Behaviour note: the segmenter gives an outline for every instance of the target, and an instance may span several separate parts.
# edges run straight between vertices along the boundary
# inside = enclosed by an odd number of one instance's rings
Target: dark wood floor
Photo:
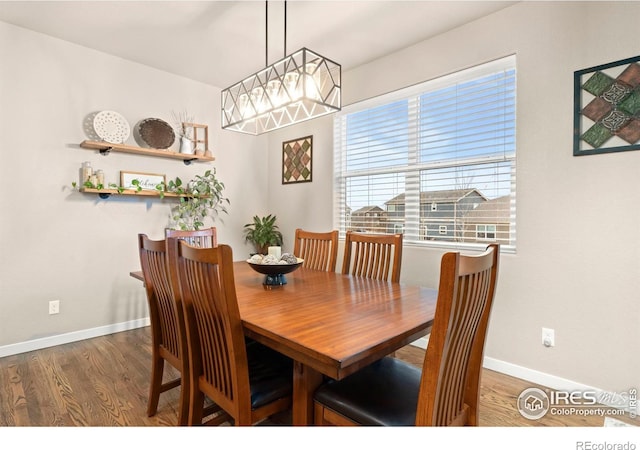
[[[31,352],[0,358],[0,426],[155,426],[176,425],[177,418],[178,389],[162,394],[157,415],[150,418],[146,416],[150,359],[150,336],[148,327]],[[521,416],[516,407],[516,399],[522,390],[533,387],[531,383],[484,369],[481,389],[480,426],[603,426],[603,417],[564,416],[560,417],[547,416],[537,421],[530,421]],[[425,351],[409,346],[397,351],[396,356],[414,364],[420,365]],[[264,425],[289,425],[289,417],[285,414],[274,418]],[[639,420],[621,419],[627,422],[640,424]],[[169,370],[167,376],[175,376],[175,372]]]

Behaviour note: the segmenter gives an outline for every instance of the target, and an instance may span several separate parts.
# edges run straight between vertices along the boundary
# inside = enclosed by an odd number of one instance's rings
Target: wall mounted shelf
[[[144,190],[138,191],[130,189],[126,189],[120,192],[116,189],[106,189],[84,188],[80,188],[78,192],[89,194],[97,194],[100,198],[104,199],[108,198],[112,195],[139,196],[137,197],[160,197],[160,193],[155,191],[148,190]],[[164,195],[165,198],[177,198],[181,197],[190,198],[193,196],[191,195],[182,195],[171,192],[165,192]]]
[[[139,147],[122,144],[114,144],[105,142],[85,140],[81,142],[80,147],[89,150],[98,150],[103,155],[108,155],[111,151],[118,152],[159,157],[182,160],[187,165],[194,161],[199,162],[215,161],[215,157],[200,156],[173,152],[166,150]]]

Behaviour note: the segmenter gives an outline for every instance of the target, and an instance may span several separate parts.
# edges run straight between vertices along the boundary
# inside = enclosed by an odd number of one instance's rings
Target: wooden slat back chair
[[[293,254],[299,258],[305,259],[302,266],[315,270],[334,272],[336,264],[338,248],[338,230],[327,232],[311,232],[296,228]]]
[[[184,239],[190,245],[196,247],[213,247],[217,246],[217,231],[215,227],[211,227],[200,230],[182,230],[166,229],[165,234],[166,238],[175,237]]]
[[[184,322],[181,305],[177,304],[170,284],[166,254],[166,240],[151,240],[144,234],[138,234],[138,243],[140,260],[149,308],[152,342],[152,362],[151,379],[147,411],[148,416],[156,415],[160,393],[181,385],[179,415],[179,424],[186,425],[187,417],[188,383],[186,354],[187,350],[184,334]],[[164,363],[166,361],[181,373],[179,378],[163,383]]]
[[[399,282],[401,269],[403,234],[366,234],[347,231],[345,242],[342,273],[357,276],[382,280],[389,280],[393,282]]]
[[[256,342],[246,344],[236,296],[232,251],[228,245],[219,245],[213,248],[194,248],[176,238],[168,238],[168,251],[172,284],[178,287],[181,294],[186,322],[190,373],[189,425],[202,425],[203,417],[201,412],[205,396],[212,400],[227,414],[214,417],[205,424],[219,424],[231,418],[235,425],[251,425],[291,406],[293,367],[290,359]]]
[[[493,243],[480,255],[464,256],[456,252],[447,253],[442,257],[439,289],[435,316],[422,370],[394,358],[386,357],[340,381],[326,383],[315,392],[315,422],[319,424],[350,425],[354,424],[381,425],[454,426],[468,425],[477,426],[480,379],[486,333],[498,275],[499,246]]]

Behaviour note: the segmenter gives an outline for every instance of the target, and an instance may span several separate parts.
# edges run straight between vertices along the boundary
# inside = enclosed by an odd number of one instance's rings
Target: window
[[[494,241],[496,238],[496,225],[476,225],[476,235],[478,240],[487,240]]]
[[[515,250],[516,163],[515,120],[516,79],[515,56],[511,56],[346,107],[334,118],[335,184],[335,226],[343,233],[351,229],[365,229],[369,232],[390,233],[402,228],[405,243],[412,245],[432,245],[475,248],[484,247],[488,239],[502,244],[503,249]],[[357,211],[378,211],[377,220],[358,224],[354,220]]]

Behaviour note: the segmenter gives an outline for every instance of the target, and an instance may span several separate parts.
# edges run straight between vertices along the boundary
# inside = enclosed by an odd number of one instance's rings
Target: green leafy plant
[[[82,184],[82,188],[85,188],[101,190],[106,188],[111,189],[115,189],[121,195],[125,188],[114,183],[109,183],[106,187],[102,184],[94,185],[91,181],[87,181]],[[136,186],[136,193],[143,189],[139,184],[139,180],[132,180],[132,184]],[[72,182],[71,185],[73,190],[78,190],[79,186],[77,182]]]
[[[276,215],[268,215],[261,218],[257,215],[253,217],[253,222],[244,225],[244,230],[245,242],[252,242],[257,252],[263,254],[267,254],[268,246],[282,245],[283,241],[283,237],[276,224]]]
[[[172,219],[175,223],[174,227],[183,230],[197,230],[204,225],[204,221],[209,215],[213,220],[221,213],[228,213],[226,206],[230,204],[230,200],[222,195],[226,185],[217,179],[215,169],[206,171],[203,175],[197,175],[185,185],[179,177],[166,183],[160,183],[154,187],[160,198],[164,198],[167,191],[179,195],[179,203],[172,211]],[[95,185],[87,180],[81,187],[100,190],[105,188],[102,184]],[[143,190],[138,179],[131,180],[132,189],[136,192]],[[121,195],[126,189],[111,182],[107,188],[114,189]],[[71,183],[73,189],[80,189],[77,182]]]
[[[208,216],[215,220],[219,213],[228,213],[226,206],[230,204],[230,200],[222,195],[225,188],[224,184],[217,179],[215,169],[211,170],[207,170],[203,175],[196,175],[185,187],[180,178],[169,181],[166,186],[166,191],[175,193],[181,195],[179,203],[174,209],[172,215],[176,228],[183,230],[197,230],[204,225],[204,220]],[[162,185],[155,188],[163,192]]]

